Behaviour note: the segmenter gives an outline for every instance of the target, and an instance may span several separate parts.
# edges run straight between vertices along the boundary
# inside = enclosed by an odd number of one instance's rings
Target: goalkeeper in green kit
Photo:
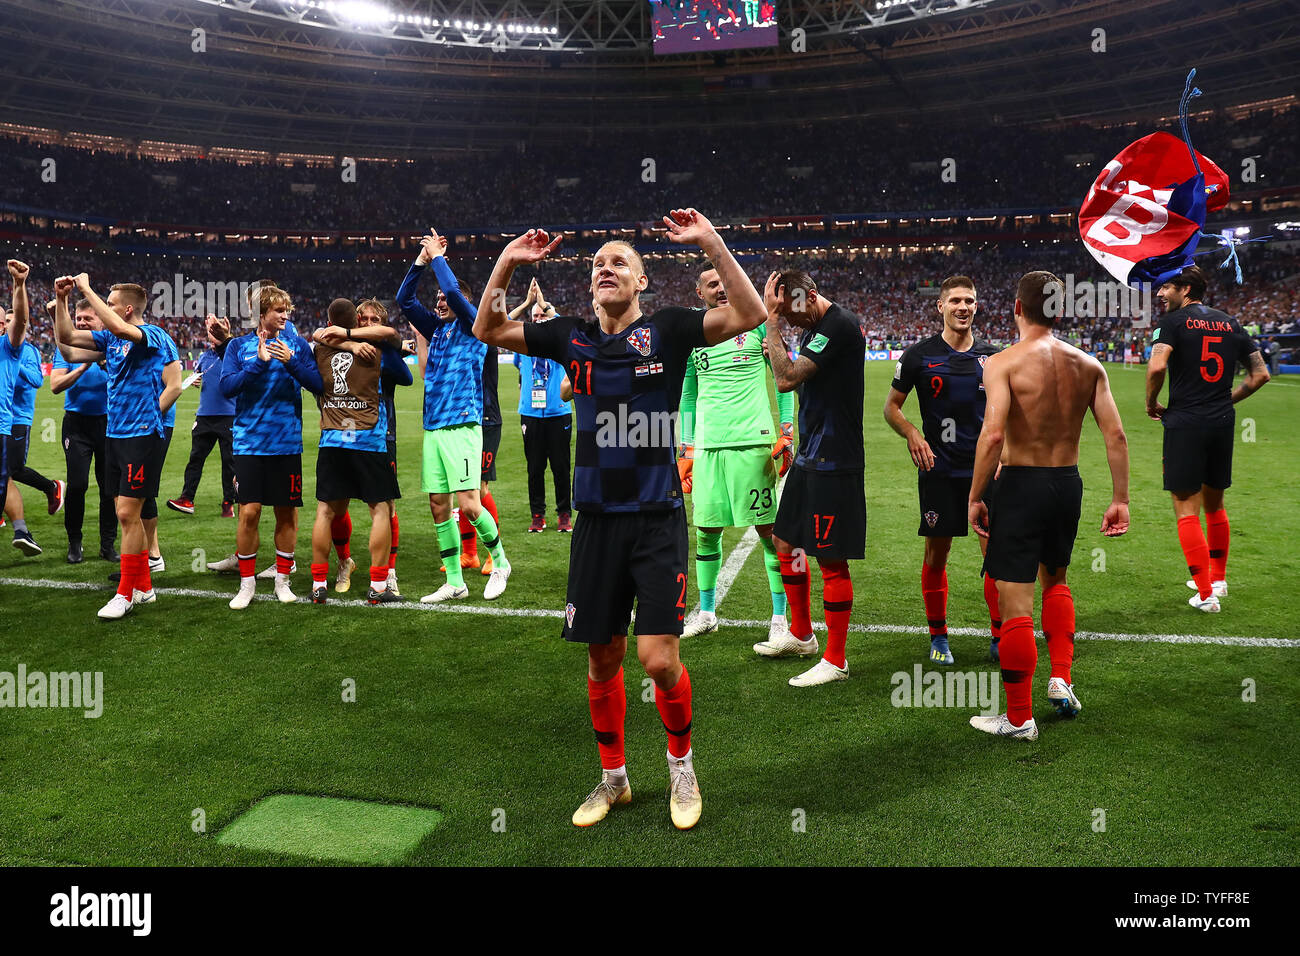
[[[721,560],[722,530],[727,527],[754,527],[762,546],[773,606],[769,640],[786,634],[786,599],[772,535],[777,506],[777,478],[785,475],[793,460],[793,393],[777,393],[780,432],[773,424],[769,394],[770,369],[763,353],[764,326],[709,347],[695,349],[690,353],[683,385],[679,411],[684,449],[678,465],[684,492],[692,493],[696,531],[696,569],[701,611],[684,626],[683,638],[716,631],[715,591]],[[706,309],[728,304],[719,273],[711,267],[700,274],[695,288]]]

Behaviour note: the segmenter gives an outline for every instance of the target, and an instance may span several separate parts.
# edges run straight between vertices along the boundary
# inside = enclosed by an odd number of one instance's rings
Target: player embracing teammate
[[[578,515],[572,538],[563,637],[588,646],[588,700],[603,770],[601,781],[573,815],[574,825],[591,826],[632,798],[624,754],[624,721],[627,705],[622,665],[633,604],[638,658],[655,684],[656,704],[668,735],[669,807],[673,825],[684,830],[698,822],[702,805],[691,749],[692,698],[690,678],[678,655],[687,592],[687,539],[685,514],[674,452],[674,422],[689,352],[755,329],[766,317],[761,298],[709,220],[691,208],[664,217],[670,241],[698,245],[718,271],[729,294],[729,303],[704,311],[677,307],[661,308],[648,317],[641,312],[640,295],[648,283],[640,255],[626,242],[609,242],[597,249],[589,276],[599,318],[557,317],[546,323],[511,323],[505,311],[505,292],[515,268],[541,260],[561,242],[534,228],[503,249],[481,300],[473,333],[487,344],[559,362],[572,382],[576,418],[574,501]]]

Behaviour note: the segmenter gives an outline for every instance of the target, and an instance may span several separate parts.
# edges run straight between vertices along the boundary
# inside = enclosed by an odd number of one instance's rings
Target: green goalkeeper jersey
[[[683,443],[700,449],[715,449],[775,444],[780,432],[773,421],[768,387],[769,367],[762,348],[765,324],[715,345],[696,349],[689,354],[680,405]],[[776,393],[780,422],[791,422],[793,415],[793,393]]]

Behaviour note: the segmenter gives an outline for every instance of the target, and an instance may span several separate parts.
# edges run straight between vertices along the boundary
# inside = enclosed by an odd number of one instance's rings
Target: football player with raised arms
[[[655,685],[656,705],[668,735],[669,805],[671,820],[679,830],[694,826],[703,808],[691,748],[692,698],[690,677],[679,656],[687,588],[687,540],[685,514],[675,456],[674,420],[689,352],[754,330],[766,318],[762,300],[710,221],[694,209],[677,209],[663,219],[671,242],[697,245],[716,267],[729,294],[729,303],[704,311],[678,307],[663,308],[646,317],[639,298],[649,283],[639,253],[626,242],[610,241],[597,250],[589,273],[593,296],[600,308],[596,320],[564,315],[543,323],[514,323],[507,320],[506,290],[515,268],[540,261],[561,242],[534,228],[505,246],[484,292],[474,332],[485,343],[560,362],[572,384],[576,417],[574,502],[578,515],[572,538],[563,637],[587,645],[589,706],[602,766],[602,780],[573,815],[574,825],[591,826],[632,798],[624,755],[624,720],[627,706],[622,665],[634,603],[637,656]]]

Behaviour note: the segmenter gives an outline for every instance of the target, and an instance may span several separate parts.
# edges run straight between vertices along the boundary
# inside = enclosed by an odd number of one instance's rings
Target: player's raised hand
[[[82,272],[72,277],[73,282],[76,289],[84,294],[92,291],[91,283],[87,272]]]
[[[931,448],[919,430],[913,429],[907,439],[909,452],[915,465],[922,471],[929,471],[934,467],[935,457]]]
[[[56,298],[65,299],[71,294],[75,287],[75,282],[73,278],[69,276],[58,277],[54,281],[54,289]]]
[[[511,267],[534,263],[542,260],[561,244],[564,234],[558,233],[553,240],[545,230],[535,227],[511,241],[502,251],[502,260]]]
[[[985,538],[989,537],[988,518],[988,512],[987,505],[982,501],[968,502],[968,518],[969,522],[979,536]]]
[[[765,284],[763,292],[763,299],[765,308],[769,317],[769,321],[775,321],[778,314],[780,285],[778,281],[778,273],[773,270]]]
[[[1118,502],[1112,502],[1105,513],[1100,530],[1106,537],[1117,537],[1127,532],[1130,522],[1129,504]]]
[[[673,209],[668,215],[663,217],[663,222],[667,228],[669,241],[681,244],[697,245],[708,236],[718,234],[710,220],[693,208]]]
[[[683,447],[683,452],[677,463],[683,493],[691,493],[693,485],[693,446],[687,445]]]
[[[8,270],[15,283],[25,283],[31,268],[27,264],[15,259],[9,259],[7,263]]]
[[[271,354],[268,348],[267,341],[267,334],[265,330],[259,329],[257,335],[259,344],[258,345],[257,356],[260,361],[268,363],[271,359]]]

